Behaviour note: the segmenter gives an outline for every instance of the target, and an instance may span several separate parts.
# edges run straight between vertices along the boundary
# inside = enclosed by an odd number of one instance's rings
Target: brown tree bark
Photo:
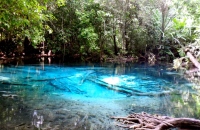
[[[155,128],[155,130],[162,130],[172,127],[166,124],[167,123],[172,124],[172,125],[180,128],[189,129],[200,129],[200,120],[189,118],[172,118],[174,119],[166,120],[165,123],[162,123]]]
[[[195,66],[196,67],[200,70],[200,64],[194,56],[189,52],[187,52],[187,55],[191,61]]]
[[[137,130],[152,130],[150,129],[157,130],[165,130],[171,128],[189,129],[200,129],[200,120],[195,119],[191,118],[174,118],[165,116],[153,115],[144,112],[140,113],[135,113],[128,115],[130,116],[124,117],[110,117],[113,119],[117,119],[115,120],[121,123],[116,125],[120,127],[127,128]]]

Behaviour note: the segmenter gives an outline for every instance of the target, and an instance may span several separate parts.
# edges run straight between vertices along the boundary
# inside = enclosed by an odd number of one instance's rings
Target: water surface
[[[115,121],[110,119],[111,116],[125,116],[134,112],[141,112],[143,111],[154,114],[158,114],[176,117],[190,117],[199,118],[200,111],[198,107],[199,98],[198,91],[193,89],[194,85],[188,82],[179,74],[174,71],[169,71],[166,67],[160,66],[153,66],[134,64],[108,64],[100,65],[98,64],[80,65],[36,64],[20,66],[5,66],[0,69],[0,129],[40,129],[81,130],[85,129],[88,130],[118,130],[122,129],[115,126]]]

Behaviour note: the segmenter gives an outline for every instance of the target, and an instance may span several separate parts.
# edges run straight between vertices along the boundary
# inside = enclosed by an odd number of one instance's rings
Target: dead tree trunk
[[[187,52],[187,55],[191,61],[195,66],[196,67],[200,70],[200,63],[196,60],[198,59],[194,59],[196,58],[189,52]]]

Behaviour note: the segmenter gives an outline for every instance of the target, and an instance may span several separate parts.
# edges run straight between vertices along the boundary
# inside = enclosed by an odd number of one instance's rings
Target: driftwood
[[[200,84],[199,80],[200,78],[200,63],[199,63],[197,58],[199,57],[195,58],[195,54],[194,56],[191,52],[187,52],[187,56],[190,60],[192,63],[196,68],[192,68],[192,69],[186,71],[186,74],[188,74],[186,78],[189,80],[191,80],[191,81],[196,83],[199,84]]]
[[[197,43],[189,44],[189,45],[184,47],[182,51],[187,55],[184,57],[179,58],[175,59],[174,60],[174,67],[172,68],[176,69],[180,69],[184,71],[185,71],[186,75],[184,75],[186,79],[188,79],[190,81],[195,83],[196,84],[200,84],[200,61],[199,63],[200,57],[200,44],[196,42]]]
[[[150,129],[158,130],[165,130],[171,128],[189,129],[200,129],[200,120],[195,119],[191,118],[174,118],[166,116],[153,115],[142,112],[143,113],[138,113],[130,114],[129,116],[125,117],[111,117],[111,119],[116,119],[117,122],[120,122],[116,124],[117,126],[130,129],[139,130],[152,130]]]
[[[199,71],[199,69],[197,68],[195,68],[193,69],[188,70],[187,69],[186,74],[189,74],[194,73]]]
[[[189,52],[187,52],[187,55],[191,61],[195,66],[196,67],[200,70],[200,64],[196,58]]]

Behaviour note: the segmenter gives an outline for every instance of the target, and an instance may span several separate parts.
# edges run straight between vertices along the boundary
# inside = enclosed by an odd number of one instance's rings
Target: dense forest
[[[118,56],[128,57],[131,60],[140,59],[145,60],[149,58],[149,61],[165,61],[172,62],[175,58],[184,57],[186,54],[185,48],[189,46],[196,47],[195,50],[196,59],[200,54],[199,50],[200,38],[200,0],[145,0],[62,0],[16,0],[4,0],[0,2],[0,47],[1,57],[5,57],[41,54],[53,54],[60,56],[67,60],[73,59],[87,61],[105,61],[111,58]]]
[[[47,100],[46,94],[50,94],[51,97],[58,97],[62,95],[61,91],[72,93],[75,89],[77,95],[84,93],[84,86],[79,87],[87,80],[98,85],[107,86],[111,85],[110,89],[115,85],[115,91],[129,93],[126,98],[128,98],[134,95],[138,96],[154,97],[166,100],[157,112],[164,109],[160,109],[169,106],[169,111],[184,111],[188,112],[193,116],[199,115],[200,111],[199,91],[200,79],[200,0],[0,0],[0,66],[2,73],[0,77],[2,87],[0,102],[3,102],[0,108],[3,114],[0,116],[0,120],[6,120],[2,123],[8,127],[12,117],[18,115],[14,112],[22,113],[30,118],[30,113],[25,113],[33,108],[39,111],[44,111],[48,108],[46,115],[65,115],[60,118],[55,118],[49,119],[49,124],[55,120],[62,121],[74,114],[70,109],[74,110],[75,106],[70,104],[78,106],[78,111],[83,105],[76,105],[78,101],[67,104],[66,102],[55,100]],[[107,76],[107,70],[111,70],[110,68],[106,69],[101,72],[97,73],[93,70],[85,71],[85,68],[73,69],[68,68],[63,71],[58,71],[60,68],[46,69],[37,67],[33,69],[29,69],[11,67],[9,60],[16,60],[28,58],[35,58],[40,59],[42,56],[43,60],[40,65],[44,67],[44,57],[59,59],[62,63],[78,61],[93,62],[97,63],[106,62],[123,63],[141,61],[149,64],[149,68],[157,63],[172,63],[169,69],[181,70],[176,75],[183,74],[184,79],[194,82],[199,85],[191,86],[191,92],[185,89],[182,84],[178,84],[179,80],[171,85],[165,80],[153,82],[154,78],[146,77],[146,67],[145,70],[145,77],[135,75],[141,71],[135,70],[132,78],[127,75],[126,84],[119,85],[107,83],[103,79],[109,78],[111,74]],[[153,124],[157,124],[159,130],[169,125],[169,127],[184,124],[199,128],[200,120],[175,118],[163,116],[150,115],[146,113],[142,113],[127,116],[129,117],[110,117],[123,122],[122,127],[131,128],[135,128],[135,125],[128,127],[124,125],[125,123],[130,124],[140,123],[136,127],[153,128],[158,128]],[[81,114],[75,110],[75,114],[80,118],[72,118],[78,120],[74,124],[73,128],[84,123],[86,119],[93,118],[97,118],[97,115]],[[127,83],[137,79],[136,78],[140,79],[137,86],[141,91],[127,87]],[[145,86],[159,86],[158,91],[162,91],[158,94],[145,88]],[[126,108],[139,110],[141,107],[133,103]],[[150,98],[141,99],[134,97],[132,100],[145,101],[145,107]],[[99,109],[102,112],[104,108],[100,107],[88,107],[87,111]],[[22,123],[12,127],[17,129],[18,127],[27,125],[30,129],[30,124]],[[11,88],[16,92],[18,85],[20,92],[15,94],[10,93]],[[108,115],[106,111],[106,118],[104,117],[100,120],[101,124],[105,122]],[[14,104],[18,99],[23,99],[14,107],[9,104]],[[121,69],[114,64],[113,75],[115,71]],[[161,69],[158,70],[159,76],[166,72]],[[43,116],[38,117],[36,112],[36,117],[43,123]],[[3,70],[2,64],[10,67]],[[56,122],[55,130],[61,124]],[[33,100],[29,91],[33,92]],[[12,98],[17,100],[6,102]],[[29,105],[21,106],[22,102]],[[75,75],[78,76],[74,79],[70,78]],[[105,73],[106,77],[99,77]],[[0,123],[0,128],[5,127]],[[178,80],[174,76],[173,81]],[[34,106],[36,99],[38,104]],[[152,106],[158,107],[152,102]],[[12,107],[12,109],[10,113],[8,109]],[[79,74],[80,69],[84,72]],[[42,79],[43,75],[48,77]],[[124,75],[116,77],[119,79]],[[167,74],[174,74],[174,71]],[[13,78],[14,74],[18,78]],[[185,87],[189,87],[189,82]],[[67,106],[72,106],[69,110]],[[54,90],[59,89],[58,93]],[[50,102],[57,103],[52,105]],[[139,116],[143,117],[136,120]],[[38,96],[42,94],[42,98]],[[152,110],[144,108],[148,111]],[[171,100],[174,102],[167,102]],[[124,101],[120,99],[120,102]]]

